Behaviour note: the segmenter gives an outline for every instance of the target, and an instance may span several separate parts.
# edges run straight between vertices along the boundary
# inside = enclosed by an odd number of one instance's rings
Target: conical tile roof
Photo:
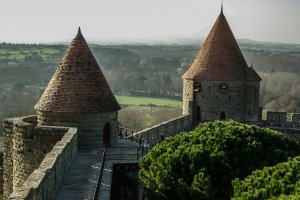
[[[55,73],[37,104],[35,105],[35,109],[43,111],[70,113],[97,113],[115,111],[119,110],[120,107],[113,94],[98,64],[81,33],[80,28],[79,28],[78,33],[71,43],[60,63]]]
[[[184,79],[197,80],[227,81],[245,81],[247,78],[247,74],[253,75],[252,71],[247,73],[248,66],[244,58],[235,38],[225,17],[222,11],[217,19],[207,38],[191,66],[185,73],[183,76]]]
[[[259,81],[263,80],[261,78],[253,68],[254,67],[248,67],[246,73],[246,80],[249,81]]]

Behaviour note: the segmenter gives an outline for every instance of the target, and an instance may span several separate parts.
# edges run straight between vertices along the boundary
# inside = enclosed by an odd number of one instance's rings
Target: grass
[[[182,107],[182,101],[169,99],[163,98],[159,98],[141,97],[135,97],[121,96],[117,96],[116,94],[116,98],[120,105],[134,105],[138,106],[142,105],[153,104],[157,106],[162,106],[178,108]]]
[[[155,107],[151,108],[146,106],[138,106],[132,105],[121,109],[118,113],[118,119],[121,124],[125,127],[130,128],[136,130],[142,130],[144,129],[166,121],[172,118],[174,118],[180,116],[182,112],[182,108],[168,107]]]
[[[49,55],[50,57],[52,54],[56,54],[59,53],[59,50],[52,48],[42,47],[38,47],[32,48],[34,47],[29,47],[27,48],[21,48],[20,50],[6,49],[1,49],[0,47],[0,59],[12,59],[20,61],[21,60],[25,60],[23,59],[27,56],[30,56],[36,54],[40,56],[45,60],[47,60]]]

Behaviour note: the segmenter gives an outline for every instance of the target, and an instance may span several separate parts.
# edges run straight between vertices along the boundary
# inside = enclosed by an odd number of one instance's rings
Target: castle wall
[[[268,110],[267,115],[267,122],[273,124],[271,125],[281,126],[287,122],[287,112],[269,112]]]
[[[138,132],[133,135],[137,137],[137,138],[141,138],[149,143],[150,147],[151,147],[157,144],[157,143],[161,142],[162,139],[175,135],[178,133],[183,131],[190,130],[192,122],[191,115],[184,115],[179,117],[178,117],[154,126],[143,130]]]
[[[112,181],[110,195],[110,200],[124,200],[128,199],[135,200],[139,200],[139,184],[138,167],[138,163],[115,163],[114,162],[112,172],[113,170]]]
[[[79,114],[73,113],[55,113],[39,111],[37,112],[38,118],[37,120],[39,125],[60,126],[73,127],[77,127],[78,131],[78,149],[81,150],[91,149],[95,149],[103,147],[103,128],[106,122],[110,124],[110,139],[111,145],[115,144],[118,136],[118,129],[117,112],[97,113],[77,113]]]
[[[260,82],[247,82],[246,86],[246,90],[245,94],[246,98],[245,119],[245,122],[250,123],[256,123],[261,121],[262,120],[260,116],[261,116],[259,105],[259,92]]]
[[[38,158],[34,154],[34,128],[35,124],[28,123],[23,121],[22,118],[13,119],[13,150],[12,154],[13,158],[13,191],[18,187],[22,186],[22,185],[30,174],[31,174],[34,169],[38,167]]]
[[[195,84],[201,84],[200,90],[194,92],[195,98],[194,96],[195,104],[194,102],[195,118],[197,119],[196,115],[198,115],[198,119],[202,121],[208,121],[217,120],[221,119],[221,112],[225,112],[224,113],[225,120],[232,119],[238,121],[245,121],[245,100],[246,98],[245,93],[246,87],[244,82],[232,82],[210,81],[202,81],[198,83],[196,81]],[[199,110],[197,114],[197,112],[197,105]]]
[[[68,128],[60,127],[49,127],[36,125],[37,116],[29,116],[25,117],[4,119],[4,141],[3,184],[3,195],[5,200],[13,191],[22,186],[30,174],[39,166],[45,155],[51,151],[53,147],[63,136],[67,132]]]
[[[5,199],[12,193],[13,189],[13,140],[13,120],[9,119],[4,119],[3,124],[3,137],[4,135],[3,144],[3,198]]]
[[[67,172],[76,154],[77,150],[77,132],[76,128],[64,129],[65,131],[67,131],[59,142],[57,142],[50,152],[45,156],[38,168],[33,171],[22,186],[16,188],[16,190],[12,193],[8,199],[13,200],[13,199],[26,200],[51,200],[56,198],[61,188],[63,179]],[[50,127],[47,127],[41,131],[44,132],[50,131]]]
[[[300,113],[292,113],[291,115],[291,119],[292,123],[296,126],[300,126]]]
[[[192,80],[188,80],[184,79],[183,82],[183,115],[185,115],[192,114],[193,100],[193,85],[194,81]]]

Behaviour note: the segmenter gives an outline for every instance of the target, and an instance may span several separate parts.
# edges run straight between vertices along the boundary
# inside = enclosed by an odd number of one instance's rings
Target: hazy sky
[[[27,43],[40,42],[52,42],[67,41],[72,39],[76,33],[78,26],[81,26],[83,34],[88,41],[113,40],[125,39],[140,42],[145,40],[175,38],[173,37],[194,38],[199,38],[206,37],[212,25],[216,19],[220,11],[221,0],[46,0],[0,0],[1,4],[0,11],[0,41],[5,42],[23,42]],[[300,0],[224,0],[224,12],[236,37],[240,39],[250,39],[262,41],[271,41],[291,43],[300,43]]]

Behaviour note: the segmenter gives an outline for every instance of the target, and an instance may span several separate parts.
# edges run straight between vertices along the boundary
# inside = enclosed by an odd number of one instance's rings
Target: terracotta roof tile
[[[246,74],[246,80],[249,81],[259,81],[263,80],[261,78],[257,73],[252,67],[247,67]]]
[[[37,104],[35,105],[35,109],[45,111],[53,112],[76,113],[94,113],[116,111],[120,109],[120,107],[113,94],[98,64],[81,33],[80,28],[77,35],[73,40],[60,63],[55,73]]]
[[[244,58],[235,38],[225,17],[222,12],[221,12],[202,47],[199,52],[191,66],[186,72],[183,76],[184,79],[199,80],[211,80],[234,81],[242,81],[246,80],[247,70],[248,66]]]

